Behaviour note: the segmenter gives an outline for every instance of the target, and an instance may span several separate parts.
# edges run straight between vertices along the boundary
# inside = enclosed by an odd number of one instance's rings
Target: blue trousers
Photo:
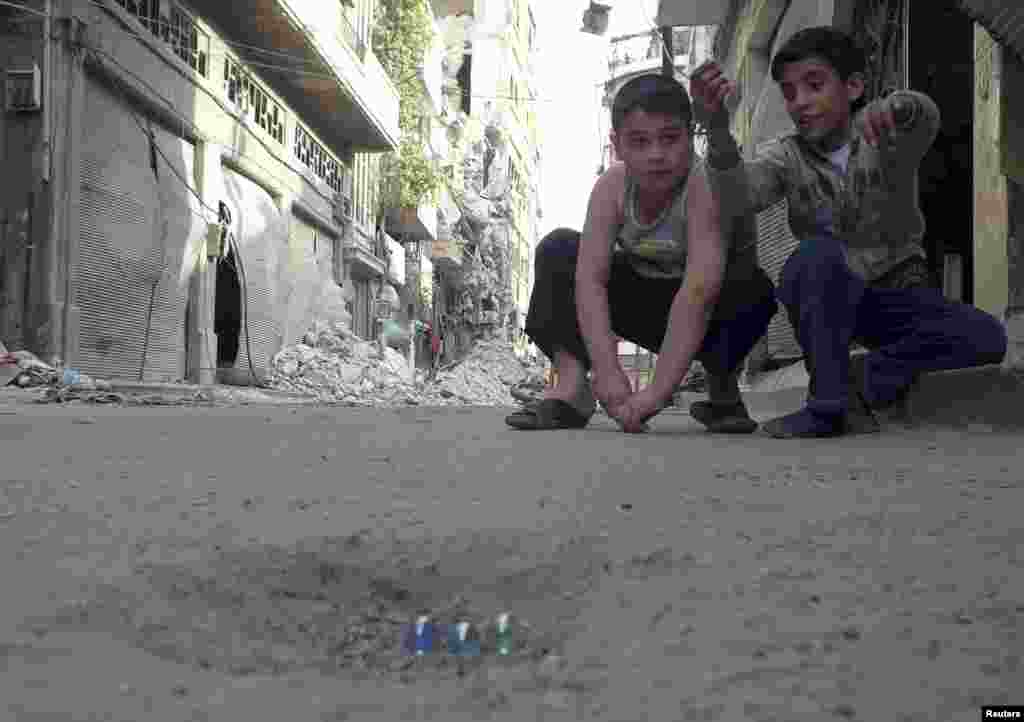
[[[847,408],[850,383],[849,345],[855,339],[871,350],[864,361],[865,399],[871,406],[883,407],[897,400],[920,373],[963,368],[1001,362],[1007,350],[1007,336],[1003,324],[991,315],[972,306],[947,300],[936,288],[922,287],[898,290],[871,287],[849,270],[838,241],[828,238],[804,241],[787,261],[781,273],[777,295],[788,314],[806,358],[811,377],[810,411],[826,414],[842,413]]]

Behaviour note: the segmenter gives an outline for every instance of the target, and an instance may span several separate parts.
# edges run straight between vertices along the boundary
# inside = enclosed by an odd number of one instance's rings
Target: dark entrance
[[[242,322],[242,309],[241,286],[234,253],[231,249],[225,257],[217,263],[214,320],[214,329],[217,339],[217,368],[230,368],[235,366],[238,359]]]
[[[974,301],[973,184],[974,98],[975,84],[973,23],[949,0],[911,0],[909,7],[909,87],[927,94],[937,103],[942,115],[942,126],[934,145],[922,161],[920,172],[920,199],[927,226],[925,246],[933,273],[942,281],[946,296],[969,303]]]

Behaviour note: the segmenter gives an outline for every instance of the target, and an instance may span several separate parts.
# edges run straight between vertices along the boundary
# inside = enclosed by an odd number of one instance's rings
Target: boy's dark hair
[[[771,63],[771,76],[775,82],[781,82],[785,64],[816,58],[823,60],[832,66],[842,81],[846,81],[855,73],[866,73],[867,60],[864,52],[848,34],[829,26],[820,26],[803,29],[793,34],[777,52]],[[853,104],[855,110],[867,102],[863,97]]]
[[[625,83],[615,96],[611,112],[613,129],[617,131],[621,129],[626,115],[631,111],[639,109],[649,113],[659,113],[679,117],[687,128],[691,127],[692,110],[689,96],[684,86],[673,78],[660,74],[645,74],[632,79]]]

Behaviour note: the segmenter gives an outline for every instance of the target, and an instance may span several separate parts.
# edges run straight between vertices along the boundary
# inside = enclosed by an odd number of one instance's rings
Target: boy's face
[[[864,82],[861,74],[855,73],[844,81],[830,64],[821,59],[811,58],[805,60],[787,63],[783,69],[780,85],[787,111],[794,122],[800,135],[808,141],[820,145],[831,145],[830,141],[843,139],[849,126],[851,114],[851,104],[864,94]]]
[[[690,160],[690,134],[681,117],[660,113],[649,113],[640,109],[634,109],[625,115],[621,127],[612,133],[612,141],[618,155],[641,190],[648,192],[667,192],[672,190],[688,171]]]

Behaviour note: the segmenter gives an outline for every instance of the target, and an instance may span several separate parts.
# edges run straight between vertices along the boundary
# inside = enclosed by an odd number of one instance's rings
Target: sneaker
[[[765,423],[762,427],[765,433],[775,438],[823,438],[840,436],[847,432],[847,415],[827,415],[817,414],[805,408],[791,414],[773,419]]]
[[[758,424],[750,417],[745,404],[741,400],[730,404],[717,404],[710,401],[701,401],[693,403],[690,407],[691,416],[706,427],[710,431],[716,433],[730,433],[743,434],[752,433],[758,428]]]

